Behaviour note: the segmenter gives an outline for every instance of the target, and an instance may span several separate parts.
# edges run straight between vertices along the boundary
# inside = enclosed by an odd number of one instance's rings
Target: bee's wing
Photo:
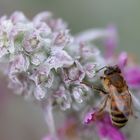
[[[125,116],[128,116],[128,114],[127,114],[130,109],[131,105],[131,96],[129,92],[130,91],[125,90],[127,91],[120,93],[119,94],[117,90],[113,85],[110,90],[111,90],[112,97],[118,110],[122,112]]]
[[[129,91],[129,92],[131,96],[132,102],[132,106],[137,116],[138,115],[140,118],[140,99],[133,94]]]

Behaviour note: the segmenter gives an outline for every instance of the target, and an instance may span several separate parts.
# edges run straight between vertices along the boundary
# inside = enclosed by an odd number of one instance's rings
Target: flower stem
[[[48,102],[46,106],[45,107],[43,103],[42,106],[44,112],[45,120],[47,124],[49,131],[50,134],[52,138],[52,140],[58,140],[58,138],[56,132],[55,124],[53,114],[53,110],[51,100],[47,100]]]

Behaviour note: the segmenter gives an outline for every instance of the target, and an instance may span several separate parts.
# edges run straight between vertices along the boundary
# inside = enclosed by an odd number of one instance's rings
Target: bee
[[[104,89],[93,87],[94,89],[100,91],[103,95],[104,93],[105,97],[101,104],[96,113],[98,117],[99,113],[100,115],[104,112],[107,107],[108,109],[108,110],[113,127],[114,126],[118,128],[124,127],[127,123],[130,115],[133,115],[132,104],[132,95],[129,90],[127,84],[122,75],[122,73],[120,69],[117,65],[113,66],[106,66],[98,70],[98,72],[103,69],[105,68],[104,73],[104,75],[100,77],[102,85],[103,85]]]

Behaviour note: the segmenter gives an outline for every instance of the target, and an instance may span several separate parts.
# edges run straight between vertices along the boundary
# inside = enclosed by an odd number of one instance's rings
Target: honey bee
[[[132,95],[129,90],[127,84],[122,75],[120,68],[116,65],[114,66],[106,66],[97,71],[98,72],[103,69],[105,68],[104,73],[104,75],[100,77],[104,89],[102,89],[94,87],[93,88],[99,91],[103,94],[105,95],[105,97],[101,104],[96,113],[97,115],[102,114],[105,110],[107,107],[108,109],[112,124],[113,125],[118,128],[125,126],[128,121],[130,115],[133,115],[133,111],[132,106],[133,106],[132,99],[133,98]]]

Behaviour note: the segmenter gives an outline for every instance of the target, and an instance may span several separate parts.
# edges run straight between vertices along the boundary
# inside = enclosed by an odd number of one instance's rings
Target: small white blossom
[[[54,35],[53,39],[54,37],[53,41],[54,40],[53,42],[54,46],[64,48],[65,46],[70,44],[71,42],[72,44],[72,38],[69,34],[69,31],[67,30],[63,31],[62,31],[54,33],[53,37]]]
[[[79,85],[73,88],[72,93],[72,94],[74,98],[77,103],[81,103],[85,100],[86,100],[89,95],[90,95],[90,91],[88,87],[86,85],[82,84]]]
[[[34,31],[27,32],[25,35],[25,37],[23,41],[23,45],[24,49],[28,52],[32,52],[37,51],[42,47],[41,39],[38,33],[39,32],[37,32],[33,30]]]
[[[20,72],[24,72],[22,71],[26,72],[28,70],[29,66],[30,62],[29,64],[29,60],[25,55],[21,54],[17,54],[19,55],[15,55],[10,62],[9,69],[9,74]]]
[[[31,55],[31,63],[36,66],[37,66],[43,63],[46,59],[46,54],[43,52],[38,52]]]
[[[63,67],[67,67],[72,65],[74,61],[73,60],[71,57],[66,51],[59,49],[54,48],[54,50],[53,48],[50,56],[47,60],[47,61],[45,62],[49,64],[51,68],[55,68],[55,69]]]
[[[13,24],[12,23],[10,20],[6,20],[2,18],[0,20],[0,57],[4,56],[5,54],[14,53],[14,39],[12,35]]]
[[[54,76],[52,72],[50,72],[50,68],[49,65],[42,65],[44,66],[40,66],[31,76],[30,79],[31,79],[36,83],[34,84],[39,85],[43,87],[48,87],[49,89],[52,85],[54,78]]]
[[[62,76],[65,83],[79,83],[83,80],[85,76],[85,72],[81,64],[76,60],[75,60],[74,64],[70,67],[69,68],[65,68],[63,71],[63,72]]]
[[[89,78],[93,78],[94,77],[96,72],[94,71],[96,71],[95,67],[96,69],[96,64],[94,63],[88,63],[84,65],[85,72],[88,77]]]
[[[18,11],[14,12],[10,17],[10,18],[13,24],[14,22],[14,24],[21,23],[27,23],[28,20],[22,12]]]
[[[60,85],[59,88],[55,93],[56,101],[59,105],[62,110],[66,110],[70,108],[71,106],[71,100],[72,102],[71,97],[69,91],[65,89],[66,88],[62,85]]]

